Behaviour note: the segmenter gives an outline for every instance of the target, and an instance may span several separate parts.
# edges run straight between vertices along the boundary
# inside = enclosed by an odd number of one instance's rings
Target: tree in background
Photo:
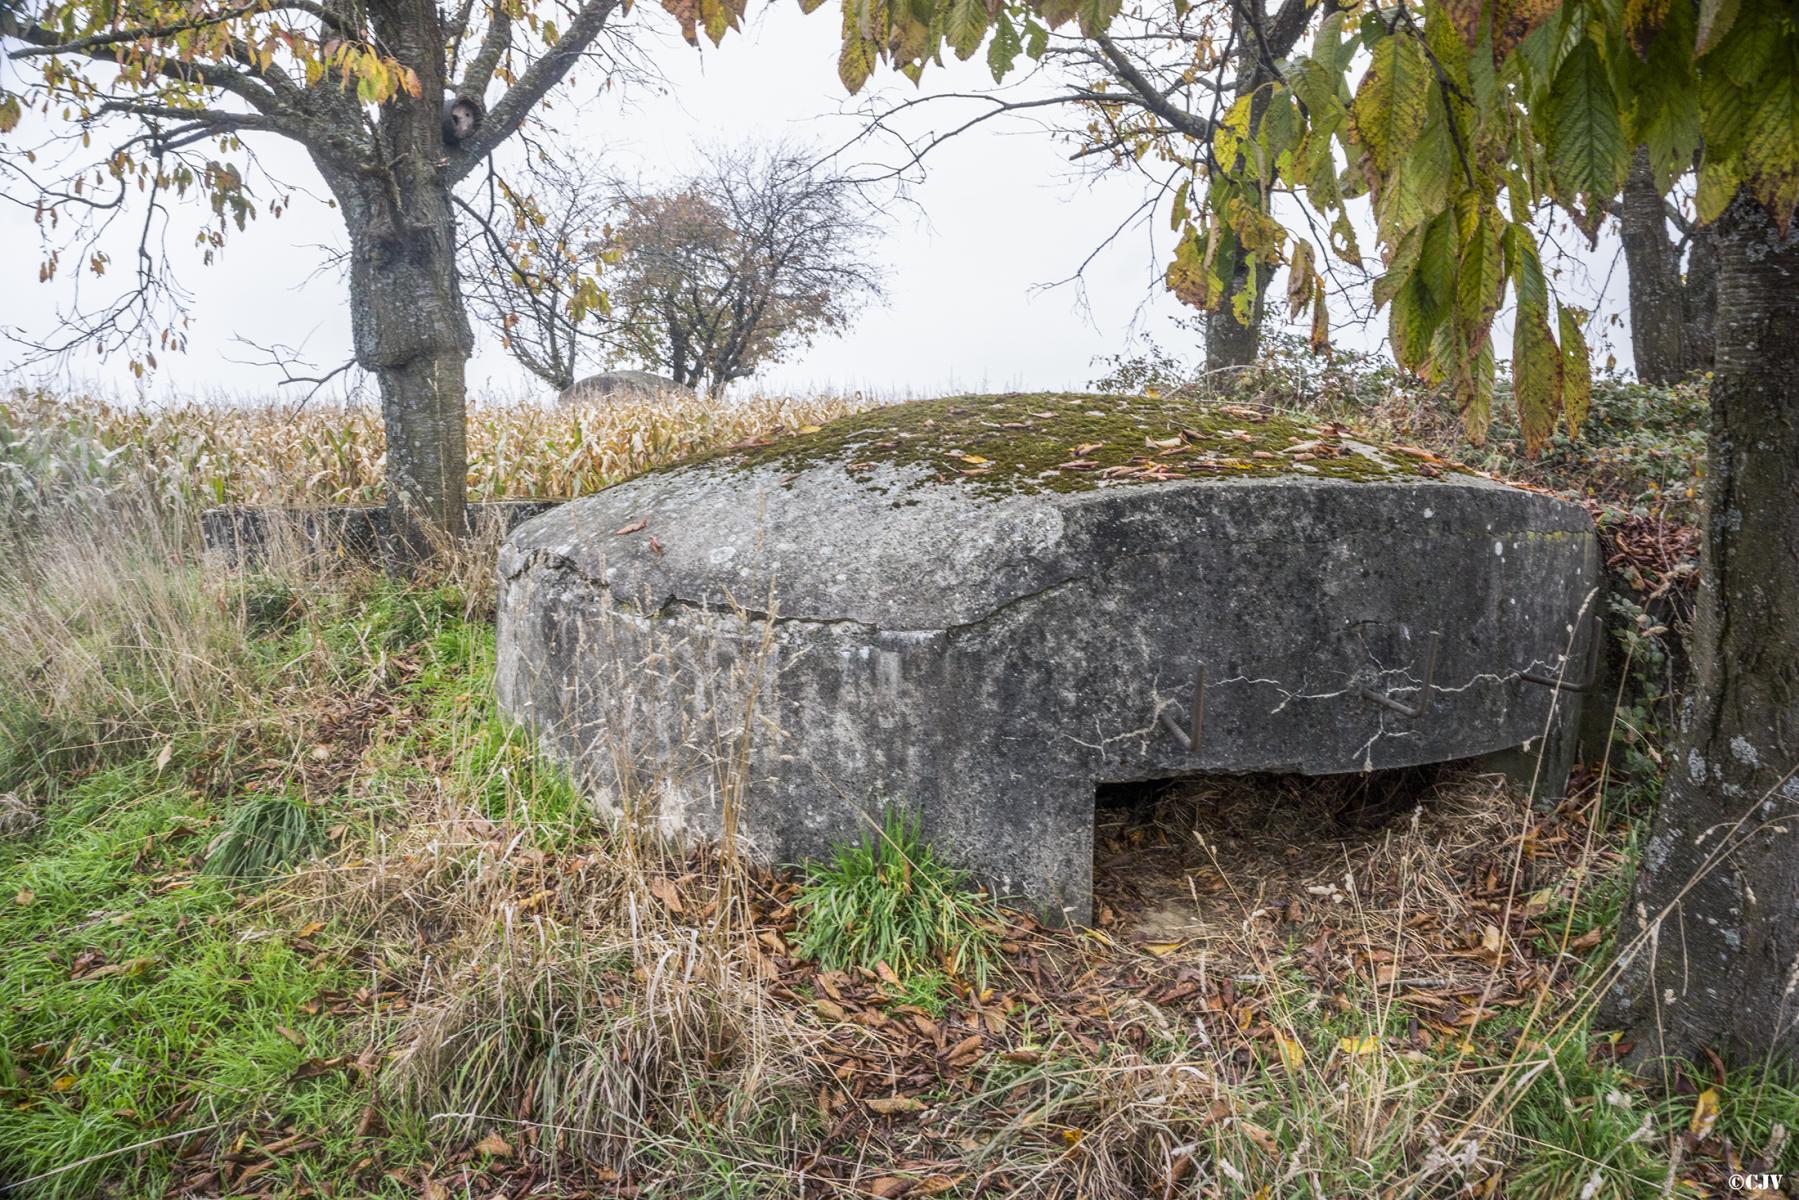
[[[1193,4],[1188,0],[1148,0],[1121,10],[1117,4],[1092,7],[1073,28],[1055,29],[1071,9],[1010,7],[994,18],[986,60],[998,83],[1022,53],[1037,61],[1023,89],[1007,92],[937,92],[876,109],[869,131],[898,136],[895,117],[913,107],[959,102],[979,106],[978,114],[920,142],[905,142],[909,167],[941,143],[999,117],[1029,117],[1074,146],[1073,161],[1098,170],[1136,173],[1148,184],[1149,198],[1101,243],[1101,247],[1178,189],[1199,162],[1209,172],[1218,170],[1212,147],[1218,119],[1241,96],[1258,104],[1278,64],[1335,5],[1334,0],[1246,0],[1242,3]],[[1244,255],[1227,249],[1226,301],[1203,313],[1199,327],[1207,371],[1236,372],[1256,361],[1268,271],[1254,269]],[[966,57],[979,47],[988,26],[951,6],[943,45]],[[1091,19],[1103,12],[1111,14],[1102,28]]]
[[[476,318],[493,330],[516,361],[560,394],[620,346],[601,277],[610,251],[611,231],[606,223],[616,195],[591,160],[545,150],[534,155],[528,170],[529,191],[519,191],[491,172],[474,200],[456,199],[469,231],[462,250],[468,270],[468,302]]]
[[[556,4],[458,0],[446,10],[432,0],[98,0],[0,1],[0,32],[11,74],[0,85],[0,162],[14,199],[34,209],[46,243],[41,278],[123,268],[130,280],[119,300],[75,324],[58,350],[89,342],[132,349],[139,372],[185,344],[184,321],[161,245],[178,200],[196,194],[208,201],[213,220],[197,232],[210,253],[261,211],[279,215],[287,195],[260,198],[249,181],[256,163],[248,147],[259,138],[282,138],[303,148],[345,221],[355,361],[378,380],[386,435],[387,506],[398,552],[410,555],[465,529],[465,365],[473,344],[459,275],[453,189],[523,124],[577,65],[595,57],[620,0]],[[96,242],[109,223],[136,206],[146,214],[128,264],[114,264]],[[60,129],[38,144],[22,145],[23,130]]]
[[[1696,216],[1717,238],[1718,268],[1710,453],[1692,696],[1635,884],[1611,1017],[1633,1032],[1640,1055],[1693,1056],[1709,1048],[1736,1062],[1799,1060],[1799,626],[1799,158],[1799,24],[1783,0],[1404,0],[1329,14],[1304,52],[1273,63],[1263,91],[1233,99],[1171,208],[1181,238],[1166,278],[1181,298],[1211,311],[1225,302],[1238,250],[1258,275],[1285,268],[1289,306],[1325,319],[1324,253],[1360,262],[1347,204],[1368,197],[1384,269],[1374,288],[1398,363],[1456,396],[1469,437],[1482,440],[1498,400],[1493,325],[1510,292],[1513,330],[1510,395],[1528,449],[1540,448],[1558,424],[1580,428],[1591,388],[1583,316],[1551,296],[1532,225],[1540,203],[1554,203],[1591,232],[1623,189],[1635,146],[1645,146],[1657,190],[1697,161]],[[1035,30],[1074,21],[1090,39],[1105,33],[1119,11],[1117,0],[1032,0],[993,8],[968,0],[895,8],[848,0],[840,70],[853,90],[882,58],[914,76],[947,46],[967,58],[987,39],[996,76],[1042,42]],[[1286,229],[1263,202],[1271,190],[1291,191],[1309,210],[1305,232]]]
[[[1324,15],[1336,10],[1335,0],[1283,0],[1271,7],[1262,0],[1224,5],[1196,5],[1183,0],[1160,0],[1119,13],[1105,31],[1090,37],[1050,38],[1044,58],[1076,81],[1067,93],[1090,119],[1080,134],[1079,156],[1105,155],[1115,166],[1134,168],[1147,160],[1155,162],[1167,187],[1190,171],[1188,164],[1203,160],[1208,171],[1221,170],[1212,152],[1219,117],[1242,98],[1255,107],[1262,105],[1280,63]],[[1207,372],[1233,372],[1251,365],[1258,356],[1267,273],[1236,246],[1223,246],[1220,273],[1224,290],[1221,302],[1205,310],[1203,338]],[[1266,208],[1272,197],[1262,190],[1259,203]]]
[[[1659,181],[1648,149],[1640,146],[1634,154],[1616,210],[1627,264],[1633,361],[1640,381],[1664,386],[1712,368],[1715,352],[1715,314],[1717,298],[1718,249],[1714,228],[1695,222],[1667,197],[1671,181]],[[1671,226],[1680,236],[1677,242],[1670,232]]]
[[[882,274],[865,256],[877,231],[859,189],[852,181],[820,169],[807,154],[790,146],[720,152],[705,169],[668,191],[625,199],[613,238],[619,262],[607,285],[621,340],[620,358],[632,357],[661,369],[681,385],[713,392],[806,345],[822,333],[844,328],[865,305],[882,297]]]

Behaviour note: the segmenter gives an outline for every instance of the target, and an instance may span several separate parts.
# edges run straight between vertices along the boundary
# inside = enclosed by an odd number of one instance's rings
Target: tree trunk
[[[1694,681],[1679,743],[1643,855],[1626,924],[1622,973],[1601,1018],[1631,1031],[1639,1064],[1663,1055],[1690,1058],[1709,1047],[1732,1063],[1799,1062],[1799,776],[1799,509],[1799,229],[1782,232],[1761,207],[1740,193],[1717,224],[1719,262],[1716,348],[1700,597],[1693,635]]]
[[[1685,327],[1686,369],[1689,374],[1711,371],[1715,364],[1715,322],[1717,303],[1718,254],[1716,229],[1708,225],[1694,232],[1687,253],[1687,266],[1682,296]]]
[[[1245,253],[1233,246],[1228,263],[1227,293],[1220,307],[1205,314],[1205,366],[1214,386],[1229,386],[1238,372],[1254,363],[1259,353],[1265,279],[1258,278],[1252,283]],[[1273,77],[1265,60],[1266,53],[1285,54],[1296,40],[1303,25],[1273,33],[1274,46],[1263,47],[1264,34],[1250,21],[1248,6],[1238,5],[1232,9],[1232,39],[1237,48],[1236,57],[1239,80],[1236,96],[1252,95],[1249,119],[1250,130],[1258,127],[1266,106],[1266,86]],[[1249,322],[1240,322],[1235,313],[1235,300],[1253,285]],[[1265,0],[1252,0],[1260,6]]]
[[[1657,188],[1646,149],[1636,150],[1621,196],[1619,216],[1627,267],[1632,346],[1637,376],[1644,383],[1667,385],[1678,381],[1688,373],[1688,350],[1685,338],[1686,323],[1678,252],[1669,237],[1662,192]]]
[[[1238,321],[1232,301],[1250,285],[1248,268],[1243,255],[1239,252],[1234,257],[1234,269],[1230,277],[1228,296],[1219,309],[1205,314],[1205,360],[1207,373],[1217,373],[1215,384],[1228,386],[1236,373],[1255,362],[1259,353],[1263,290],[1258,283],[1252,303],[1251,318],[1247,325]]]
[[[441,123],[444,31],[435,0],[383,0],[367,5],[370,19],[383,44],[420,77],[417,96],[401,91],[384,104],[373,139],[381,152],[376,161],[352,164],[348,171],[315,157],[339,201],[350,236],[350,300],[356,361],[378,379],[386,440],[385,486],[391,557],[402,566],[466,535],[466,363],[474,345],[457,269],[455,223]]]
[[[413,561],[466,532],[466,363],[472,348],[472,333],[465,313],[455,259],[455,231],[446,188],[439,185],[414,191],[412,209],[396,213],[388,199],[363,196],[357,206],[370,214],[364,221],[352,219],[350,289],[357,364],[374,374],[380,387],[386,442],[386,504],[395,557]]]

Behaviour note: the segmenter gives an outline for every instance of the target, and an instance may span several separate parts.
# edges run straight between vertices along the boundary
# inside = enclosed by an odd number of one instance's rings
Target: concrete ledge
[[[388,517],[384,506],[342,506],[292,507],[236,505],[208,509],[201,514],[202,539],[208,559],[231,569],[262,563],[277,544],[291,539],[292,548],[303,555],[381,562],[389,533]],[[558,506],[564,501],[522,499],[468,504],[469,533],[501,538],[526,521]]]

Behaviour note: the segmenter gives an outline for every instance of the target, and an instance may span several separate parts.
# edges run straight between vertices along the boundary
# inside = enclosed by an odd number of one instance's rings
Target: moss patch
[[[1202,407],[1176,398],[1052,393],[953,396],[870,409],[781,439],[736,445],[669,469],[686,470],[701,467],[771,468],[791,475],[821,465],[839,463],[852,478],[875,485],[882,467],[916,468],[914,484],[959,482],[987,495],[1080,491],[1105,486],[1189,479],[1233,479],[1292,475],[1363,481],[1436,476],[1457,468],[1434,455],[1409,449],[1372,454],[1344,425],[1320,425],[1240,406]]]

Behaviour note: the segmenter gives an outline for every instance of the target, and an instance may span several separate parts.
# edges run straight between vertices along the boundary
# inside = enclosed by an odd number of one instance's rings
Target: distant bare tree
[[[854,182],[818,166],[812,155],[792,145],[719,152],[707,167],[669,191],[625,199],[613,240],[620,260],[609,277],[608,292],[623,344],[616,358],[633,357],[662,370],[683,385],[712,392],[808,344],[823,332],[844,328],[865,305],[883,297],[883,273],[867,258],[868,243],[879,233],[870,207]]]
[[[503,345],[520,364],[561,393],[619,347],[619,334],[612,322],[602,274],[605,260],[610,254],[607,221],[617,194],[592,161],[572,153],[539,149],[528,168],[530,194],[519,191],[491,172],[474,200],[456,199],[466,218],[462,251],[466,275],[466,293],[471,313],[500,336]]]

